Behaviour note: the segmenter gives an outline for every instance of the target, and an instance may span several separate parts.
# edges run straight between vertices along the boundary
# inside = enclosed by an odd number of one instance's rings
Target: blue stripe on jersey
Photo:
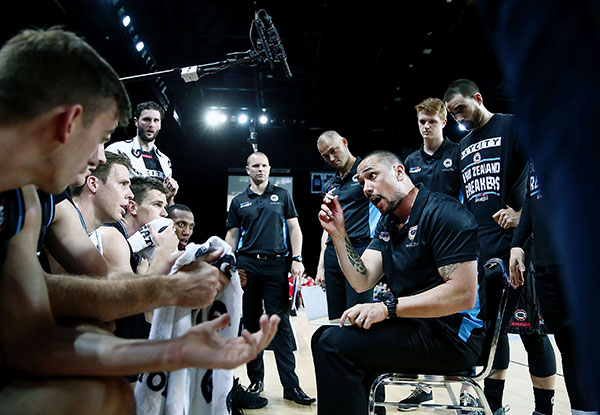
[[[287,242],[287,224],[286,219],[282,217],[282,223],[283,239],[286,250],[288,249]]]
[[[15,236],[22,229],[24,220],[25,213],[24,212],[24,200],[23,195],[21,189],[17,189],[17,194],[18,208],[19,216],[17,221],[17,225],[15,231]]]
[[[238,250],[242,247],[243,243],[243,239],[246,233],[246,231],[242,226],[240,230],[240,235],[237,246],[235,250],[236,250],[237,253],[237,249]]]
[[[375,230],[381,216],[381,212],[371,203],[369,201],[369,214],[368,212],[369,218],[369,235],[372,239],[373,238]]]
[[[462,311],[456,314],[462,315],[463,317],[459,331],[459,338],[466,342],[469,338],[474,328],[482,328],[484,324],[482,320],[477,317],[480,311],[479,291],[479,287],[478,285],[477,290],[476,302],[474,306],[471,310]]]
[[[54,212],[55,207],[54,202],[54,196],[51,194],[49,194],[49,202],[51,207],[50,209],[50,213],[48,221],[48,223],[42,226],[45,228],[48,228],[51,224],[54,218],[55,213]]]

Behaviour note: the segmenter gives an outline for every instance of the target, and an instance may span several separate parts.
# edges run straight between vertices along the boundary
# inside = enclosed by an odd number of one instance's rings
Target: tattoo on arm
[[[449,280],[452,274],[457,268],[458,264],[454,263],[456,264],[451,264],[440,267],[440,274],[445,282]]]
[[[367,271],[365,266],[361,258],[352,246],[350,240],[346,235],[345,240],[345,245],[347,256],[351,264],[354,268],[356,272],[360,273],[362,275],[366,275]]]

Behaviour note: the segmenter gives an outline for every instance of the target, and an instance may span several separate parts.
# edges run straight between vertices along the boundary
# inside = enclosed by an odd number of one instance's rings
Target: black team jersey
[[[462,183],[461,194],[463,201],[477,221],[482,263],[493,257],[506,258],[509,253],[513,233],[512,229],[503,229],[494,220],[492,216],[499,210],[509,206],[515,210],[520,210],[524,201],[527,157],[519,143],[513,115],[495,114],[480,130],[471,132],[459,142],[458,164]]]

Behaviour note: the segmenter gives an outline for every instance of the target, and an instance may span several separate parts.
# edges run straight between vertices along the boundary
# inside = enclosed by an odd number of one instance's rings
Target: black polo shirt
[[[263,193],[259,195],[252,191],[250,186],[232,200],[226,223],[227,228],[240,228],[240,236],[237,249],[238,253],[271,255],[278,254],[284,255],[288,253],[287,242],[287,227],[286,220],[298,216],[292,199],[287,190],[269,183]]]
[[[343,210],[346,229],[348,236],[351,241],[359,239],[363,239],[367,240],[371,239],[381,215],[378,209],[372,204],[368,200],[364,194],[362,188],[358,182],[357,175],[357,168],[361,160],[358,156],[349,172],[345,175],[343,179],[337,174],[325,184],[328,192],[338,196],[338,200]],[[330,237],[328,235],[327,244],[333,244]]]
[[[506,257],[509,253],[513,233],[512,229],[504,230],[493,220],[493,214],[509,205],[516,210],[520,210],[525,196],[526,169],[527,159],[524,149],[520,146],[513,116],[505,114],[495,114],[484,127],[467,135],[459,142],[459,167],[465,204],[477,220],[482,263],[493,257]]]
[[[409,296],[424,292],[442,284],[443,280],[438,270],[441,266],[478,259],[477,224],[472,214],[454,198],[437,192],[430,192],[424,185],[419,185],[419,191],[406,224],[399,230],[396,216],[386,214],[379,223],[369,249],[380,251],[383,259],[383,270],[392,293],[397,297]],[[480,304],[479,296],[473,309],[460,312],[452,315],[439,318],[448,332],[467,343],[473,334],[474,349],[479,351],[482,335],[483,322],[480,316]]]
[[[405,168],[414,184],[423,183],[429,190],[443,193],[458,198],[460,187],[460,178],[457,165],[458,144],[450,141],[446,137],[441,145],[431,156],[425,152],[423,147],[407,156],[405,160]]]

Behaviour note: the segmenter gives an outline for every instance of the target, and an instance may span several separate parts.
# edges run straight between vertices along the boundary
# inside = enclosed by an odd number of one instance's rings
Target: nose
[[[101,144],[98,147],[97,154],[98,162],[99,164],[103,164],[106,163],[106,156],[104,146],[105,145]]]
[[[163,217],[167,217],[168,215],[165,208],[163,207],[161,207],[160,216]]]
[[[126,197],[127,201],[131,200],[135,197],[134,196],[130,188],[128,188],[128,192],[126,193]]]

